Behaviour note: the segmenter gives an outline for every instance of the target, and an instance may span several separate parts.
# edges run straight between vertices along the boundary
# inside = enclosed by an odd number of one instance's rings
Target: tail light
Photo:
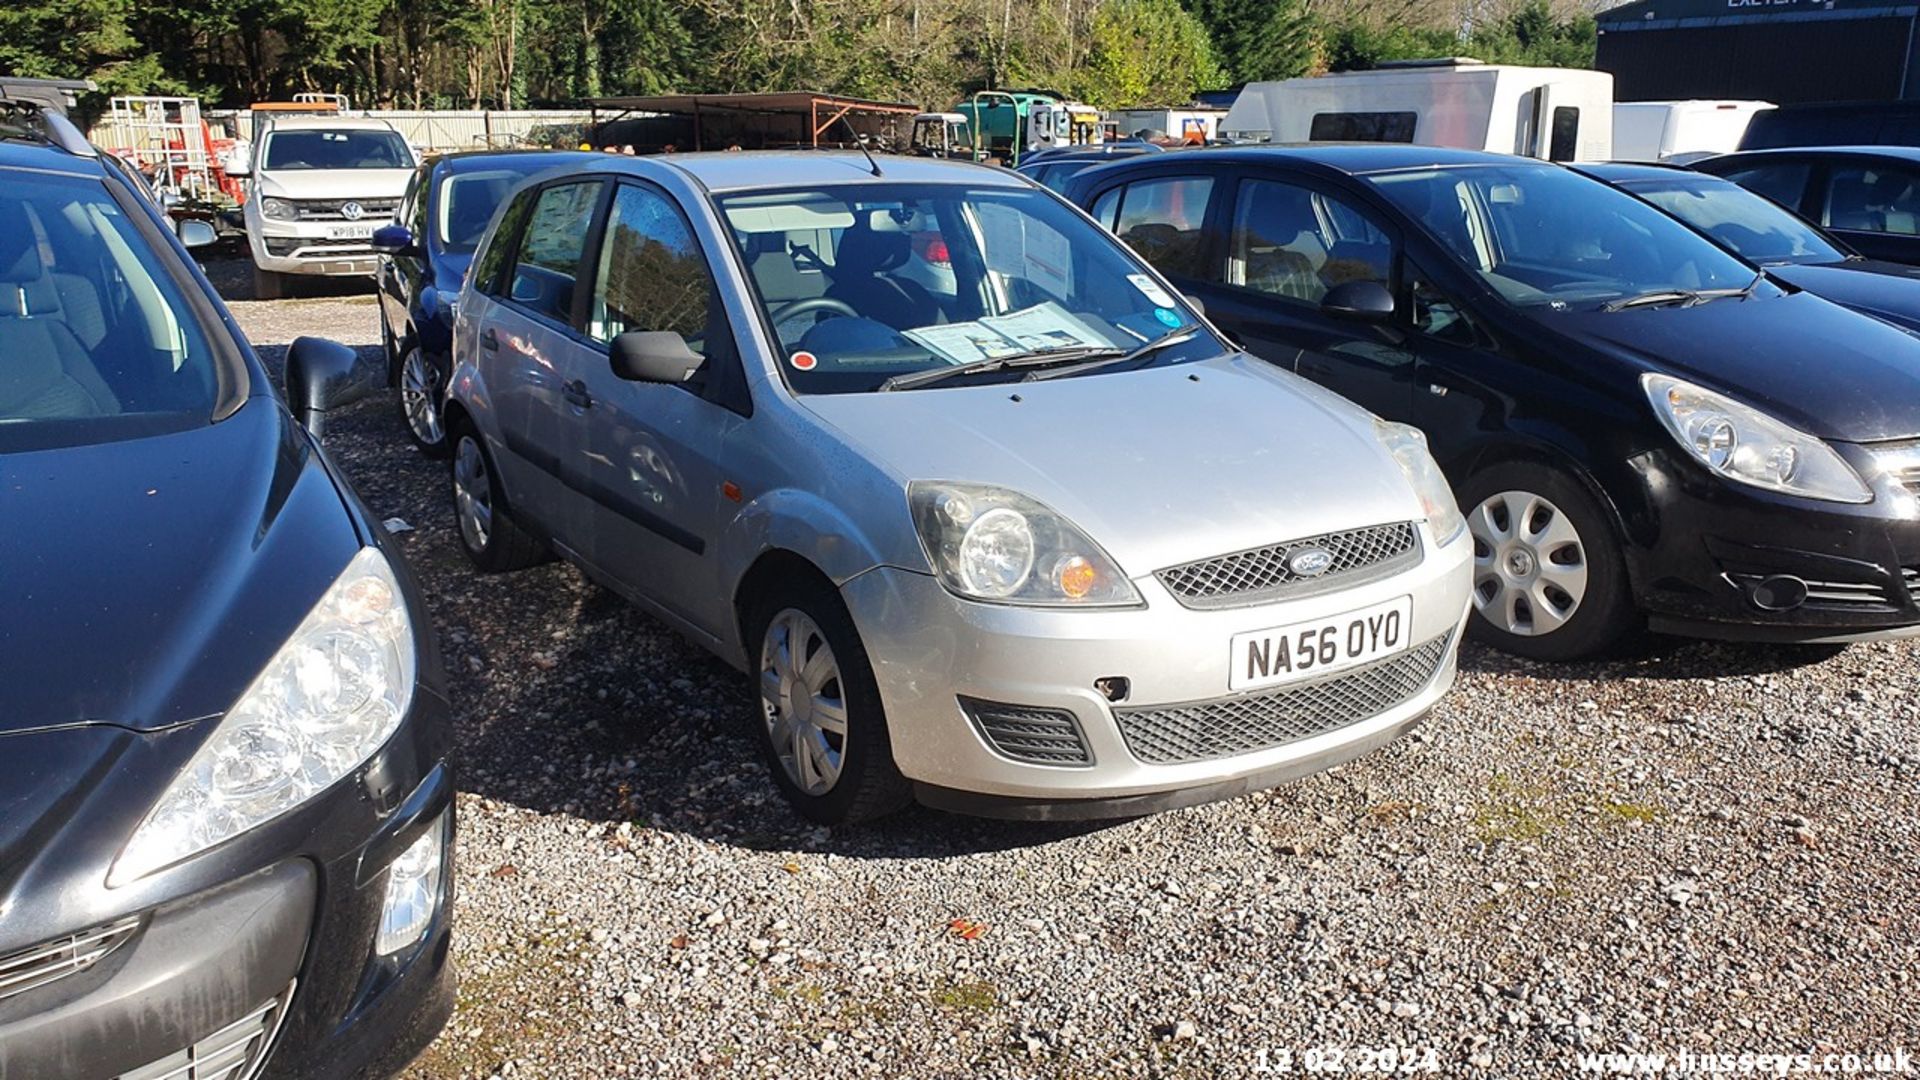
[[[950,255],[947,243],[939,233],[917,233],[913,235],[914,249],[922,260],[932,264],[945,265],[950,264]]]

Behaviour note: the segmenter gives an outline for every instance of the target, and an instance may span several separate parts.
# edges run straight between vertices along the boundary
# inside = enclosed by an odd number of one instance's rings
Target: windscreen
[[[1202,329],[1186,304],[1160,284],[1118,241],[1045,192],[1027,188],[865,183],[816,189],[729,195],[718,200],[779,343],[789,384],[802,393],[872,391],[896,376],[990,359],[1109,350],[1129,351],[1168,335],[1193,330],[1192,338],[1154,353],[1142,363],[1176,363],[1219,354],[1222,346]]]
[[[1375,174],[1367,178],[1383,195],[1420,223],[1449,254],[1480,275],[1493,290],[1518,307],[1545,310],[1596,309],[1612,302],[1669,291],[1690,292],[1743,289],[1755,279],[1754,269],[1663,212],[1603,183],[1560,168],[1526,165],[1488,165]]]
[[[453,174],[442,180],[435,225],[441,246],[452,253],[471,253],[476,249],[496,209],[514,187],[529,172],[510,168]]]
[[[267,139],[264,169],[272,171],[370,169],[411,169],[416,164],[404,139],[396,131],[356,130],[298,130],[274,131]]]
[[[209,423],[218,396],[217,361],[204,330],[168,266],[99,182],[16,172],[0,205],[0,394],[0,451],[94,442]]]
[[[1819,234],[1811,225],[1769,200],[1729,182],[1678,175],[1674,179],[1634,182],[1629,189],[1757,264],[1840,262],[1848,256]]]

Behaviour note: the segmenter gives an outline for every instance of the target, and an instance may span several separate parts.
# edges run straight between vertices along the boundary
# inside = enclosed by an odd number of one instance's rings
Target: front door
[[[1411,406],[1414,355],[1402,330],[1392,325],[1371,325],[1325,314],[1320,305],[1331,288],[1350,281],[1377,281],[1391,290],[1396,243],[1385,224],[1338,193],[1276,179],[1246,178],[1239,182],[1229,211],[1224,268],[1217,282],[1195,285],[1211,319],[1255,355],[1322,384],[1383,417],[1407,422]]]
[[[728,434],[742,423],[740,363],[733,336],[721,310],[707,259],[682,212],[668,194],[642,181],[622,181],[615,190],[594,267],[586,326],[589,341],[579,366],[588,402],[585,464],[593,511],[582,554],[618,590],[638,601],[653,604],[717,637],[727,636],[730,605],[716,573],[715,551],[729,502],[721,458]],[[706,361],[690,381],[676,385],[629,381],[613,373],[608,348],[618,335],[631,331],[673,331]]]

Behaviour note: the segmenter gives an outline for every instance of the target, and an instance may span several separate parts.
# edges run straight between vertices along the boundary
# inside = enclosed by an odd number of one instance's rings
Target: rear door
[[[426,269],[426,247],[428,239],[425,233],[431,167],[424,167],[415,171],[394,219],[395,223],[406,226],[412,231],[417,253],[389,255],[382,258],[376,281],[384,326],[393,337],[390,341],[383,343],[395,349],[390,358],[396,365],[396,370],[388,374],[397,383],[397,362],[408,346],[410,334],[410,312],[413,299],[418,295]]]
[[[582,458],[591,508],[582,554],[628,597],[658,606],[714,636],[725,637],[728,606],[715,569],[714,549],[734,502],[723,501],[722,450],[751,409],[735,339],[717,294],[709,258],[672,195],[642,180],[623,179],[615,187],[597,249],[581,288],[588,290],[585,345],[579,349],[587,441]],[[613,373],[608,350],[617,335],[634,331],[670,331],[680,334],[705,363],[689,382],[676,385],[628,381]]]
[[[599,178],[552,183],[519,196],[501,230],[525,220],[507,261],[483,284],[489,300],[479,316],[474,354],[492,407],[493,451],[510,502],[520,518],[575,551],[585,522],[581,490],[586,443],[584,387],[575,368],[583,336],[575,327],[576,294],[589,228],[607,184]]]
[[[1284,174],[1250,173],[1239,178],[1221,202],[1222,219],[1215,231],[1226,238],[1219,272],[1192,286],[1213,321],[1257,356],[1318,382],[1386,418],[1408,420],[1413,374],[1413,353],[1406,346],[1404,333],[1391,326],[1370,325],[1328,315],[1319,307],[1330,288],[1349,281],[1374,280],[1391,289],[1399,236],[1390,223],[1349,196],[1330,187]]]

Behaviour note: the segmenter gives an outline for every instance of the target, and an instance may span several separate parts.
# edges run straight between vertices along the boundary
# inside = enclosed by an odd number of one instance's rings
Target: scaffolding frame
[[[152,179],[157,190],[177,192],[195,200],[211,200],[219,191],[198,98],[185,97],[139,96],[115,96],[110,100],[109,151],[119,154]]]

